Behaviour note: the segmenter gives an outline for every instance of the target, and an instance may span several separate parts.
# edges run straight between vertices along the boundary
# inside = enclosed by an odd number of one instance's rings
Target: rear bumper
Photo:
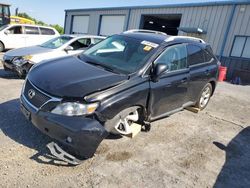
[[[93,156],[96,150],[100,143],[108,134],[104,128],[97,120],[89,118],[83,117],[71,117],[58,115],[47,112],[40,111],[40,110],[36,111],[27,101],[22,95],[20,101],[22,106],[24,106],[27,111],[30,112],[28,119],[32,122],[32,124],[36,127],[42,132],[55,139],[62,143],[62,144],[71,150],[73,150],[75,154],[85,158],[89,158]],[[27,113],[22,112],[25,114],[27,118]]]

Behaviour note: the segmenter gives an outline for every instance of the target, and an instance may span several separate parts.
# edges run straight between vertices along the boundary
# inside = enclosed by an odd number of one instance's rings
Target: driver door
[[[167,64],[168,69],[160,78],[157,82],[150,81],[151,88],[149,108],[151,115],[152,119],[158,119],[165,116],[174,111],[179,109],[188,101],[187,97],[188,87],[189,74],[189,70],[187,66],[187,51],[186,44],[176,44],[166,48],[161,54],[155,61],[154,64],[161,63]]]
[[[22,26],[13,26],[9,28],[7,32],[9,33],[5,34],[4,40],[5,48],[7,49],[18,48],[25,47],[26,43],[26,36],[24,35]]]

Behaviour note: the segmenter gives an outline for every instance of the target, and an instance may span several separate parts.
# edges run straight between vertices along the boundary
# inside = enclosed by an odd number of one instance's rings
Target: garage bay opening
[[[140,29],[154,30],[164,32],[168,34],[169,35],[178,35],[178,31],[177,28],[179,27],[181,20],[181,14],[156,14],[152,15],[142,15],[141,20]]]

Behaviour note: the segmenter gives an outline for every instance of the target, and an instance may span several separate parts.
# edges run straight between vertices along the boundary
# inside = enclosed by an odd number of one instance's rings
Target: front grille
[[[25,85],[24,92],[23,94],[28,101],[33,105],[38,108],[39,108],[44,104],[51,99],[51,98],[43,93],[37,89],[31,84],[29,80],[27,80]],[[32,98],[29,93],[30,92],[35,92],[32,94],[34,94]]]

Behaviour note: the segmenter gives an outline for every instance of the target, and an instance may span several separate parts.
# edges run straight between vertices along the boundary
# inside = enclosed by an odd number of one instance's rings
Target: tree
[[[64,34],[64,28],[57,24],[53,25],[49,25],[52,27],[56,29],[60,34]]]
[[[65,33],[64,32],[64,28],[57,24],[49,25],[43,22],[44,21],[37,20],[34,18],[30,16],[26,13],[18,13],[18,16],[21,17],[29,19],[34,21],[36,23],[34,24],[45,26],[50,26],[54,28],[61,34]]]

